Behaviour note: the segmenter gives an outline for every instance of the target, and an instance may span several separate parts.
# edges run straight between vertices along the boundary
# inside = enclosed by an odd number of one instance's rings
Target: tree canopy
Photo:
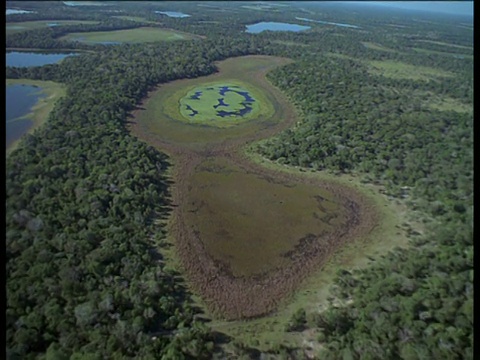
[[[199,359],[219,356],[212,333],[196,316],[195,307],[178,274],[166,268],[157,248],[165,245],[165,229],[154,220],[169,213],[169,157],[131,136],[126,128],[130,114],[153,86],[177,79],[192,78],[215,73],[215,61],[248,54],[287,56],[295,61],[268,74],[268,80],[285,92],[300,112],[300,123],[275,137],[252,146],[256,152],[279,163],[334,172],[354,172],[364,176],[365,181],[383,184],[391,197],[408,198],[410,209],[423,212],[429,233],[415,237],[409,249],[395,250],[361,271],[340,271],[334,294],[348,303],[344,307],[333,304],[323,314],[296,313],[287,331],[301,331],[309,326],[305,319],[314,316],[313,327],[321,333],[322,359],[418,359],[422,358],[473,359],[473,112],[461,110],[473,106],[473,32],[450,18],[420,22],[405,17],[387,18],[375,12],[354,15],[325,5],[323,20],[358,24],[360,30],[309,23],[313,30],[296,33],[282,32],[244,33],[245,25],[258,21],[292,21],[292,16],[305,17],[305,7],[292,6],[288,11],[260,11],[243,8],[241,3],[209,3],[214,8],[200,8],[198,3],[175,4],[177,9],[194,16],[186,19],[167,18],[153,11],[168,10],[166,4],[125,2],[111,5],[100,11],[92,6],[79,10],[54,2],[47,7],[39,2],[9,2],[7,6],[36,11],[28,14],[7,15],[7,23],[31,20],[99,20],[99,24],[80,24],[32,30],[7,35],[6,46],[12,48],[93,50],[55,64],[28,68],[6,67],[6,77],[57,81],[67,84],[67,95],[57,103],[46,124],[25,137],[6,160],[6,329],[7,359],[93,358]],[[146,25],[173,29],[207,37],[203,40],[110,46],[73,43],[57,40],[66,33],[134,28]],[[300,359],[302,350],[282,348],[278,354]],[[146,22],[120,19],[114,10],[143,18]]]

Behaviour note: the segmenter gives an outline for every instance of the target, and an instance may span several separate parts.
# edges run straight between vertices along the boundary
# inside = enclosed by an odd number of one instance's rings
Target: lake
[[[6,86],[6,149],[11,145],[29,130],[33,124],[32,120],[22,117],[31,112],[32,108],[40,99],[45,97],[47,95],[40,93],[43,88],[27,85],[17,84]]]
[[[67,6],[109,6],[112,5],[107,3],[103,3],[92,1],[63,1],[63,4]]]
[[[323,24],[333,25],[341,27],[358,28],[359,28],[358,26],[347,24],[338,23],[332,22],[328,22],[324,21],[316,20],[305,18],[296,17],[297,20],[312,22]]]
[[[25,67],[42,66],[48,64],[52,64],[56,63],[65,58],[71,56],[80,55],[77,53],[67,53],[35,52],[23,52],[14,51],[6,53],[6,66]]]
[[[166,15],[169,17],[178,18],[182,18],[189,17],[192,15],[185,14],[180,12],[168,11],[155,11],[155,13]]]
[[[263,31],[290,31],[297,32],[307,30],[311,28],[310,26],[306,26],[295,24],[284,23],[276,22],[261,22],[256,24],[246,25],[247,29],[245,32],[250,33],[259,33]]]
[[[6,9],[6,15],[21,14],[34,13],[34,11],[30,11],[17,9]]]

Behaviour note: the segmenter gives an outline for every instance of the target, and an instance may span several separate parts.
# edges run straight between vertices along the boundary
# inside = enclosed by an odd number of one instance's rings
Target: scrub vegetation
[[[329,3],[303,3],[255,11],[235,2],[219,2],[209,6],[192,2],[113,2],[108,6],[67,6],[62,3],[8,1],[6,7],[34,11],[26,14],[7,15],[7,25],[29,21],[97,21],[6,34],[7,48],[91,50],[60,63],[30,68],[6,67],[6,79],[49,81],[65,85],[65,94],[49,112],[48,121],[23,138],[6,159],[6,357],[28,359],[246,359],[473,359],[473,58],[473,42],[472,19],[450,15],[352,9]],[[178,122],[180,103],[165,101],[175,95],[180,99],[198,86],[235,79],[272,106],[266,115],[225,128]],[[60,40],[66,34],[123,31],[127,30],[153,34],[159,30],[193,34],[198,41],[160,41],[112,46]],[[307,14],[310,19],[359,26],[348,28],[311,22],[309,31],[245,33],[245,25],[263,21],[290,23]],[[191,17],[169,18],[154,11],[182,11]],[[114,16],[138,17],[152,23],[119,19]]]

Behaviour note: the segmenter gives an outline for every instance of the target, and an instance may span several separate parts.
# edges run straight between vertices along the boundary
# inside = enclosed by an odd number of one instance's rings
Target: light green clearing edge
[[[371,74],[400,79],[424,80],[425,81],[435,80],[439,77],[451,77],[456,74],[441,70],[420,66],[416,66],[405,63],[388,60],[386,61],[363,61],[338,53],[327,53],[327,56],[353,60],[362,63],[368,67]],[[426,98],[422,102],[423,105],[433,110],[446,111],[466,112],[469,113],[473,112],[473,106],[463,103],[456,99],[446,96],[442,96],[425,92],[418,92],[418,94]]]
[[[206,82],[199,85],[192,85],[187,87],[183,87],[174,92],[165,102],[164,113],[172,119],[185,122],[191,125],[206,125],[221,128],[226,128],[259,118],[263,118],[264,119],[272,117],[275,111],[274,107],[264,94],[262,90],[246,83],[235,79],[227,79],[223,81]],[[253,98],[261,105],[256,113],[253,108],[251,113],[244,117],[237,119],[227,118],[213,122],[210,120],[194,120],[190,121],[180,114],[180,101],[193,90],[200,87],[205,87],[218,86],[216,85],[229,86],[238,86],[248,91]]]
[[[6,86],[20,84],[40,87],[39,92],[46,94],[46,97],[41,99],[32,107],[31,112],[21,117],[30,119],[34,122],[32,126],[26,133],[31,133],[36,129],[45,123],[57,100],[65,95],[66,89],[65,85],[56,82],[25,79],[6,79]],[[22,138],[21,138],[12,143],[6,150],[6,156],[8,156],[18,145]]]

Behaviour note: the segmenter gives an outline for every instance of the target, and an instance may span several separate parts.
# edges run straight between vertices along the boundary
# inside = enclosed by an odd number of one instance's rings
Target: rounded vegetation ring
[[[261,117],[263,118],[272,116],[274,112],[274,108],[266,95],[258,88],[241,83],[237,81],[228,80],[219,82],[202,84],[184,89],[181,93],[177,93],[178,116],[171,117],[193,124],[197,124],[221,127],[227,127]]]

